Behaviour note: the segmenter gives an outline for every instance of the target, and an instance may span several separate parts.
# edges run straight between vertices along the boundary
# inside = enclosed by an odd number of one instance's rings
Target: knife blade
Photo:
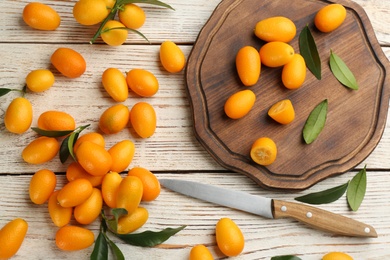
[[[255,195],[241,191],[237,191],[202,183],[192,181],[173,179],[159,179],[160,183],[166,188],[179,193],[202,200],[224,206],[258,215],[272,219],[287,218],[291,218],[306,224],[314,228],[333,233],[346,236],[361,237],[377,237],[377,233],[373,227],[369,225],[345,216],[301,203],[278,200]]]

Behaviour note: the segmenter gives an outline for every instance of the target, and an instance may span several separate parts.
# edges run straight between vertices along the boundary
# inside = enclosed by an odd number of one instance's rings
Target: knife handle
[[[280,200],[273,200],[273,214],[275,219],[289,217],[321,230],[327,231],[347,236],[362,237],[377,237],[377,233],[373,227],[369,225],[344,216],[314,207],[300,203],[282,201]]]

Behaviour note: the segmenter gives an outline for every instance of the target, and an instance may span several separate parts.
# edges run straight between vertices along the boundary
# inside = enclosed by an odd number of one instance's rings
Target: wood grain
[[[292,6],[283,1],[264,1],[260,4],[249,0],[225,0],[219,5],[201,32],[189,58],[186,77],[197,138],[217,161],[226,168],[243,173],[254,179],[258,184],[269,188],[304,189],[329,176],[346,172],[360,163],[373,151],[380,139],[384,130],[388,107],[390,88],[390,81],[387,75],[390,70],[390,64],[381,49],[367,16],[358,5],[347,2],[341,2],[347,7],[347,17],[342,26],[333,32],[326,34],[315,29],[313,22],[315,13],[328,3],[324,1],[298,1]],[[233,120],[224,115],[223,106],[229,96],[245,88],[240,81],[235,70],[235,54],[245,45],[253,46],[258,49],[265,43],[253,36],[253,28],[258,21],[282,13],[297,25],[297,35],[290,43],[298,53],[298,38],[301,30],[308,25],[315,39],[322,62],[322,80],[317,80],[309,71],[303,86],[299,89],[291,91],[283,87],[280,77],[281,70],[263,66],[260,79],[251,89],[257,97],[254,107],[244,118]],[[309,145],[305,144],[302,137],[302,129],[311,110],[324,99],[328,99],[329,109],[325,127],[315,142]],[[250,159],[249,152],[254,141],[262,136],[267,136],[274,140],[278,148],[278,158],[272,165],[265,167],[257,165]],[[331,49],[345,61],[356,76],[359,86],[359,91],[351,91],[340,84],[329,70],[329,54]],[[281,99],[290,99],[294,105],[296,116],[293,122],[288,125],[281,125],[274,122],[267,116],[268,108]]]
[[[186,197],[163,189],[157,201],[142,204],[149,210],[149,220],[142,230],[160,230],[166,227],[188,226],[184,230],[161,245],[153,248],[140,248],[127,245],[113,238],[128,259],[188,259],[191,248],[197,244],[205,244],[211,251],[215,259],[226,259],[218,249],[215,240],[215,225],[221,217],[230,217],[237,223],[244,233],[246,243],[243,253],[234,259],[252,259],[269,260],[272,256],[294,254],[305,260],[317,260],[330,251],[343,251],[360,260],[381,260],[390,258],[390,208],[388,184],[390,180],[390,120],[386,120],[386,127],[381,140],[373,152],[357,168],[339,176],[322,181],[302,192],[272,191],[262,189],[252,180],[244,175],[223,169],[204,149],[194,137],[190,106],[187,97],[184,73],[170,74],[163,71],[157,56],[159,44],[168,38],[178,43],[188,57],[200,30],[221,0],[166,0],[176,11],[144,5],[147,20],[141,31],[150,39],[151,45],[135,34],[130,34],[125,45],[114,48],[102,44],[88,45],[89,40],[96,28],[78,25],[72,17],[72,7],[76,0],[42,0],[60,13],[62,22],[58,30],[53,32],[44,32],[31,29],[22,22],[21,13],[25,4],[34,0],[1,0],[0,5],[3,14],[0,23],[0,88],[21,88],[28,71],[37,68],[51,68],[56,75],[56,83],[50,90],[39,94],[26,93],[34,107],[34,125],[41,112],[50,109],[65,110],[74,116],[78,125],[92,123],[88,131],[97,130],[97,122],[101,112],[114,103],[105,92],[100,82],[101,73],[108,67],[117,67],[124,73],[134,67],[142,67],[155,73],[160,82],[160,90],[154,99],[145,99],[153,103],[158,113],[158,126],[155,137],[145,140],[137,139],[130,130],[106,137],[107,147],[124,138],[135,141],[136,151],[134,159],[129,167],[140,166],[147,167],[161,177],[187,179],[244,191],[281,200],[293,201],[293,197],[330,188],[348,181],[367,163],[368,183],[367,192],[362,205],[358,212],[349,211],[344,197],[333,203],[319,207],[374,225],[378,233],[378,239],[349,238],[316,231],[296,221],[287,219],[270,220]],[[48,164],[34,166],[25,164],[20,157],[21,150],[37,135],[30,131],[22,135],[12,135],[5,130],[3,118],[5,110],[12,99],[20,95],[16,91],[0,98],[0,227],[15,217],[23,217],[29,222],[29,229],[26,239],[14,259],[89,259],[92,248],[75,252],[64,252],[57,249],[53,240],[57,229],[50,221],[46,205],[35,205],[28,199],[28,187],[31,176],[34,172],[44,167],[56,171],[58,179],[57,189],[66,183],[64,173],[69,162],[62,166],[57,158]],[[48,58],[54,49],[64,46],[72,47],[82,53],[87,60],[87,73],[74,81],[60,76],[50,65]],[[372,23],[376,35],[386,55],[390,59],[389,1],[377,0],[356,0],[364,9]],[[99,227],[99,220],[88,226],[97,236]],[[139,98],[132,95],[124,104],[132,106]]]

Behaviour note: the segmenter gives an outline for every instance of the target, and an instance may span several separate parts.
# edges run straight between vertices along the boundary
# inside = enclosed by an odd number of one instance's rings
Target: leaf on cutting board
[[[327,99],[325,99],[312,110],[307,119],[303,129],[303,137],[306,143],[309,144],[313,142],[318,136],[322,130],[325,125],[326,119],[327,117],[328,103]]]
[[[352,179],[348,187],[347,194],[347,200],[350,207],[353,211],[357,211],[361,204],[364,198],[366,191],[366,184],[367,180],[366,175],[366,166],[356,174]]]
[[[321,78],[321,61],[317,48],[315,41],[312,35],[308,26],[307,26],[302,29],[302,30],[299,37],[299,43],[300,53],[303,57],[308,68],[319,81]]]
[[[336,54],[331,50],[330,59],[330,67],[333,74],[339,82],[343,84],[345,86],[354,90],[358,90],[358,84],[354,75],[352,72],[343,60]]]
[[[323,191],[312,193],[294,198],[295,200],[306,203],[311,204],[317,205],[321,204],[325,204],[333,202],[339,199],[344,194],[348,187],[349,183],[348,182],[346,183]]]

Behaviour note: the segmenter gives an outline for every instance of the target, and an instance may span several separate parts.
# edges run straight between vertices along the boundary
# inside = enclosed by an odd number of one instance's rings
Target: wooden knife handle
[[[324,210],[301,203],[281,201],[279,200],[273,200],[273,214],[275,219],[280,218],[291,218],[307,224],[318,229],[335,233],[347,236],[362,237],[377,237],[377,233],[373,227],[364,223],[355,220],[341,215]]]

